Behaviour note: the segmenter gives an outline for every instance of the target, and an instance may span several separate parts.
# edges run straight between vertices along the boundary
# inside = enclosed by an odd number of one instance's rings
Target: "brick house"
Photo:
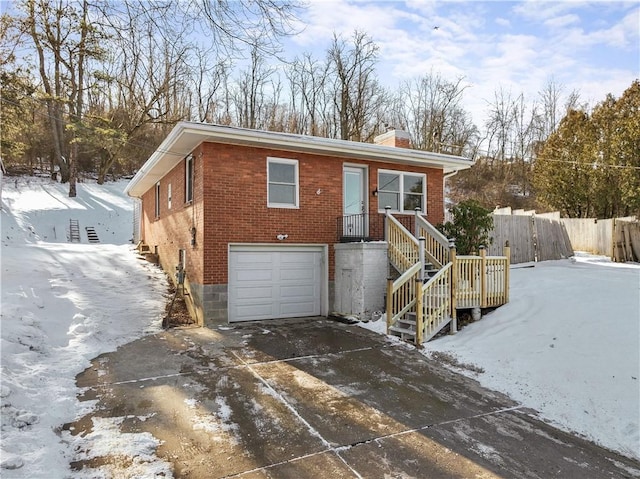
[[[383,310],[387,271],[386,246],[383,241],[385,206],[390,206],[395,216],[409,222],[416,214],[415,209],[434,225],[444,220],[444,176],[471,166],[471,161],[462,157],[409,149],[409,134],[395,129],[377,137],[374,144],[181,121],[126,186],[126,193],[139,200],[136,217],[137,237],[156,253],[165,271],[174,271],[179,263],[183,265],[191,312],[200,324],[219,324],[246,320],[327,315],[331,310],[368,316],[373,310]]]

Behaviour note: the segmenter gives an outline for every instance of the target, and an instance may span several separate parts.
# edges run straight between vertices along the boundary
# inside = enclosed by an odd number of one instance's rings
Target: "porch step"
[[[392,326],[389,330],[390,333],[404,340],[408,340],[415,341],[416,335],[416,317],[415,313],[408,313],[405,317],[397,320],[396,324]]]
[[[79,221],[76,219],[70,219],[69,236],[69,241],[71,242],[75,242],[79,243],[80,242]]]
[[[402,327],[404,327],[415,331],[416,321],[413,319],[403,318],[405,319],[400,319],[396,322]],[[415,318],[415,313],[414,316]]]
[[[396,324],[389,329],[389,333],[398,337],[406,341],[415,341],[416,337],[416,312],[410,312],[405,315],[405,317],[397,320]],[[448,315],[446,319],[434,328],[426,324],[426,335],[424,339],[424,343],[430,340],[446,326],[451,322],[452,318]]]
[[[424,274],[425,280],[427,280],[437,274],[439,270],[432,264],[430,263],[426,263],[425,266],[424,270]]]
[[[405,328],[395,325],[388,329],[390,333],[398,337],[403,340],[408,340],[415,341],[416,331],[411,329]]]
[[[140,240],[136,246],[136,248],[140,254],[144,255],[150,253],[151,253],[151,249],[147,244]]]
[[[90,226],[85,227],[89,243],[100,243],[100,241],[94,227]]]

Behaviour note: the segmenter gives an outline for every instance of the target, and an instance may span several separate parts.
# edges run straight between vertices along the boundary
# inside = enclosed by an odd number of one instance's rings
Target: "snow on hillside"
[[[1,371],[2,443],[0,453],[0,475],[4,478],[51,478],[74,477],[69,470],[74,448],[85,439],[60,432],[62,425],[86,413],[91,402],[80,403],[76,398],[80,391],[75,384],[75,376],[89,366],[91,359],[145,334],[159,330],[166,302],[167,284],[164,274],[156,267],[138,258],[131,243],[133,202],[122,193],[127,181],[105,184],[79,183],[77,198],[68,198],[68,187],[47,179],[5,177],[2,194],[1,231]],[[112,440],[111,445],[128,444],[130,456],[149,449],[149,438],[130,435],[124,441]],[[154,477],[153,471],[168,473],[163,477],[171,477],[170,468],[157,459],[130,477]],[[79,220],[81,243],[68,243],[69,219]],[[87,226],[94,226],[101,244],[89,244],[85,230]],[[93,433],[107,441],[119,434],[107,428],[102,431],[96,426]]]
[[[476,379],[484,386],[504,393],[520,403],[539,412],[542,418],[562,429],[577,433],[601,445],[640,460],[640,263],[613,263],[608,258],[577,253],[575,257],[567,260],[541,262],[523,267],[515,264],[511,269],[510,302],[464,328],[455,335],[447,335],[428,342],[422,351],[425,355],[444,361],[457,370]],[[385,329],[382,321],[362,325],[378,331]]]
[[[121,436],[113,423],[95,423],[92,433],[83,439],[60,432],[61,426],[85,414],[91,402],[78,402],[74,376],[89,366],[90,359],[159,328],[165,305],[166,283],[163,272],[136,257],[132,249],[132,202],[122,193],[126,181],[99,186],[93,183],[78,183],[78,198],[69,199],[66,186],[48,180],[5,177],[2,195],[1,230],[1,287],[0,346],[2,429],[0,476],[4,478],[56,478],[90,477],[85,473],[72,473],[68,467],[75,447],[88,448],[78,441],[92,441],[95,450],[117,448],[119,455],[133,457],[128,478],[172,477],[170,466],[153,455],[155,439],[146,435]],[[456,334],[427,343],[424,353],[458,365],[475,364],[482,372],[459,368],[489,387],[502,391],[523,404],[540,411],[542,417],[567,430],[575,431],[605,446],[640,460],[640,264],[613,264],[605,258],[581,255],[569,260],[538,263],[532,268],[513,268],[511,276],[511,302]],[[69,219],[79,220],[82,243],[67,242]],[[89,245],[84,227],[94,226],[102,243]],[[363,325],[380,331],[383,320]],[[94,470],[92,477],[109,477]]]

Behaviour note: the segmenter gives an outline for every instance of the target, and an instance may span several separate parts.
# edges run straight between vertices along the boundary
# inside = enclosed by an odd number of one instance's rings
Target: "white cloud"
[[[471,86],[465,93],[465,106],[478,126],[483,125],[488,101],[492,101],[495,91],[502,87],[512,91],[515,97],[522,92],[528,101],[533,101],[552,77],[565,87],[566,95],[575,89],[582,93],[582,98],[592,104],[601,100],[610,92],[618,97],[639,74],[640,68],[638,26],[640,19],[640,7],[633,3],[588,3],[573,1],[546,3],[531,1],[512,3],[488,2],[437,2],[412,0],[405,2],[357,2],[337,1],[311,1],[306,21],[310,23],[303,33],[292,39],[304,50],[312,49],[323,57],[334,32],[350,37],[354,30],[366,32],[380,48],[380,61],[378,75],[384,85],[394,89],[401,81],[416,79],[432,72],[452,82],[463,77]]]
[[[573,1],[542,2],[537,0],[527,0],[522,2],[518,2],[513,9],[513,13],[522,17],[525,19],[542,23],[547,20],[562,16],[566,12],[578,9],[589,5],[589,2]]]
[[[500,26],[503,27],[509,28],[511,27],[511,23],[508,19],[500,17],[499,17],[495,19],[495,23]]]
[[[556,17],[550,18],[544,21],[544,25],[553,29],[566,27],[566,26],[574,24],[579,24],[580,20],[579,16],[574,14],[568,14],[562,15]]]

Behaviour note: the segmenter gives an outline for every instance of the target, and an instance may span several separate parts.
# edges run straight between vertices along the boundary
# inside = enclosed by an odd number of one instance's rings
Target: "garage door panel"
[[[251,302],[255,301],[259,301],[263,303],[267,300],[270,304],[272,298],[274,294],[272,286],[263,286],[259,287],[245,287],[237,288],[237,297],[239,300]]]
[[[308,316],[312,316],[320,314],[315,312],[314,304],[312,301],[305,303],[283,303],[280,308],[283,314],[284,315],[280,317],[289,317]]]
[[[251,268],[259,264],[269,264],[273,263],[273,254],[269,254],[254,252],[242,252],[242,254],[236,254],[236,264],[241,267],[247,267]]]
[[[314,282],[314,273],[313,269],[296,270],[292,269],[288,269],[280,272],[280,279],[283,281],[288,281],[292,282],[299,281],[303,281]]]
[[[289,298],[298,298],[313,299],[316,294],[316,290],[315,285],[297,285],[293,286],[280,286],[280,296],[283,300]]]
[[[237,308],[237,313],[239,317],[243,318],[242,321],[247,321],[265,319],[269,319],[274,312],[267,308],[265,310],[265,305],[249,305],[247,306],[242,306]]]
[[[267,270],[255,269],[257,270],[237,270],[234,276],[237,281],[249,283],[252,282],[257,282],[274,281],[273,272],[271,269]]]
[[[320,305],[322,277],[322,250],[305,247],[298,250],[294,247],[263,247],[258,251],[244,251],[242,246],[235,251],[231,248],[229,258],[229,321],[243,321],[263,319],[319,315],[321,311]],[[243,247],[251,249],[251,245]]]
[[[284,264],[290,263],[297,264],[313,263],[313,255],[318,253],[314,252],[302,251],[301,252],[289,251],[276,253],[281,255],[281,262]]]

